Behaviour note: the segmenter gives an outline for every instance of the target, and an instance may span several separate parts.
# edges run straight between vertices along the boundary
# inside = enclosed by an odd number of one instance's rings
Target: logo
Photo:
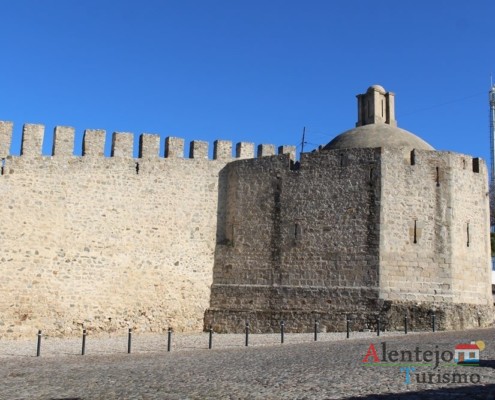
[[[480,351],[484,350],[485,346],[484,341],[477,341],[475,342],[471,342],[468,344],[462,343],[455,346],[455,350],[454,361],[460,365],[464,364],[469,365],[479,365]]]
[[[404,377],[404,383],[409,384],[413,381],[420,383],[428,383],[432,384],[445,383],[479,383],[481,378],[479,374],[474,373],[470,374],[467,373],[463,374],[456,371],[448,372],[442,371],[442,368],[461,366],[479,366],[480,352],[484,350],[485,346],[483,341],[475,341],[468,343],[460,343],[455,346],[454,351],[448,350],[441,350],[437,344],[434,349],[423,350],[416,346],[413,350],[409,349],[399,350],[388,350],[386,341],[381,343],[380,356],[374,344],[370,344],[362,360],[363,366],[392,367],[400,367],[400,375]],[[436,371],[424,372],[420,372],[419,368],[429,367]]]

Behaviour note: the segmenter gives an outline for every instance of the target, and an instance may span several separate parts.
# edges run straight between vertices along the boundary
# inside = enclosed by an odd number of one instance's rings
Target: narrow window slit
[[[467,243],[467,247],[471,246],[470,245],[470,235],[469,228],[469,224],[468,222],[466,227]]]
[[[412,166],[416,164],[415,154],[415,150],[412,150],[410,154],[410,165],[412,165]]]
[[[135,164],[135,168],[136,174],[139,174],[139,171],[140,167],[139,162],[136,162]]]
[[[436,167],[436,186],[439,187],[440,185],[439,169],[439,167]]]
[[[417,244],[417,220],[414,220],[414,224],[413,239],[413,243],[416,244]]]

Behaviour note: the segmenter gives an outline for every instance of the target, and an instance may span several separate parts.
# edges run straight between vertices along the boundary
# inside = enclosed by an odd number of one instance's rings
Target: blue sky
[[[56,125],[74,126],[79,136],[85,128],[140,133],[149,132],[212,142],[217,139],[277,144],[299,144],[304,126],[307,131],[307,150],[328,142],[336,135],[354,126],[357,116],[355,94],[364,93],[371,84],[380,84],[396,94],[396,113],[399,126],[417,134],[438,149],[467,153],[489,159],[489,119],[488,94],[491,73],[495,73],[494,1],[428,0],[333,0],[277,1],[205,0],[201,1],[105,0],[18,0],[0,2],[0,54],[0,120],[13,121],[16,134],[20,133],[23,123],[43,123],[50,134]]]

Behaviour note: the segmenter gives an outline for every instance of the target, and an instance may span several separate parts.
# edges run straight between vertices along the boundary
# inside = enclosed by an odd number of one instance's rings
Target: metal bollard
[[[209,327],[209,347],[207,348],[212,349],[212,344],[213,330],[211,324]]]
[[[82,344],[82,348],[81,355],[85,355],[86,340],[87,332],[85,328],[83,331]]]
[[[408,319],[407,314],[404,318],[404,329],[406,335],[408,332]]]
[[[283,319],[280,323],[281,340],[282,345],[284,342],[284,322]]]
[[[172,331],[172,328],[170,327],[168,328],[167,343],[167,351],[170,352],[171,350]]]
[[[314,329],[314,341],[317,341],[318,339],[318,326],[319,324],[317,320],[315,320]]]
[[[346,315],[346,338],[349,339],[350,335],[350,320],[349,315]]]
[[[433,312],[432,317],[432,331],[435,332],[436,330],[436,319],[435,312]]]
[[[42,331],[40,330],[38,330],[37,339],[37,357],[41,356],[40,355],[41,347]]]
[[[245,328],[245,346],[248,346],[249,340],[249,323],[250,322],[246,321]]]
[[[129,355],[131,352],[132,333],[132,329],[130,327],[128,330],[128,349],[127,351]]]
[[[380,316],[378,316],[377,319],[377,336],[380,336]]]

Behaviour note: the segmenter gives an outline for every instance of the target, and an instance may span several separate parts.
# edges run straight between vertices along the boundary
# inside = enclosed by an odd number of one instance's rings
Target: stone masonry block
[[[261,144],[259,145],[258,146],[257,153],[257,157],[272,156],[276,154],[275,150],[275,146],[272,144]]]
[[[283,145],[278,147],[278,154],[280,155],[285,154],[289,154],[291,160],[295,160],[296,156],[296,147],[294,146]]]
[[[190,144],[190,151],[189,158],[202,159],[208,159],[208,142],[204,141],[191,141]]]
[[[240,142],[236,144],[236,158],[243,159],[255,158],[254,157],[254,143],[244,142]]]
[[[184,140],[183,138],[171,137],[167,137],[165,143],[165,157],[168,158],[183,158],[184,154]]]
[[[151,158],[162,157],[162,154],[160,154],[160,135],[156,134],[147,133],[143,133],[139,139],[139,158],[147,158],[147,157]]]
[[[105,136],[106,134],[105,130],[98,130],[88,129],[84,131],[83,144],[83,156],[97,156],[104,157]]]
[[[44,125],[36,124],[25,124],[23,128],[22,137],[21,155],[32,157],[42,155],[42,147],[44,136]]]
[[[216,160],[228,161],[232,159],[232,141],[216,140],[214,143],[214,154],[213,158]]]
[[[3,158],[10,154],[11,141],[13,130],[13,123],[8,121],[0,121],[0,157]]]
[[[112,157],[127,158],[133,158],[134,137],[133,133],[125,132],[114,132],[112,135],[112,144],[111,155]]]
[[[72,156],[74,153],[74,143],[75,129],[72,127],[61,126],[57,126],[54,130],[53,145],[52,151],[52,155],[57,156]]]

